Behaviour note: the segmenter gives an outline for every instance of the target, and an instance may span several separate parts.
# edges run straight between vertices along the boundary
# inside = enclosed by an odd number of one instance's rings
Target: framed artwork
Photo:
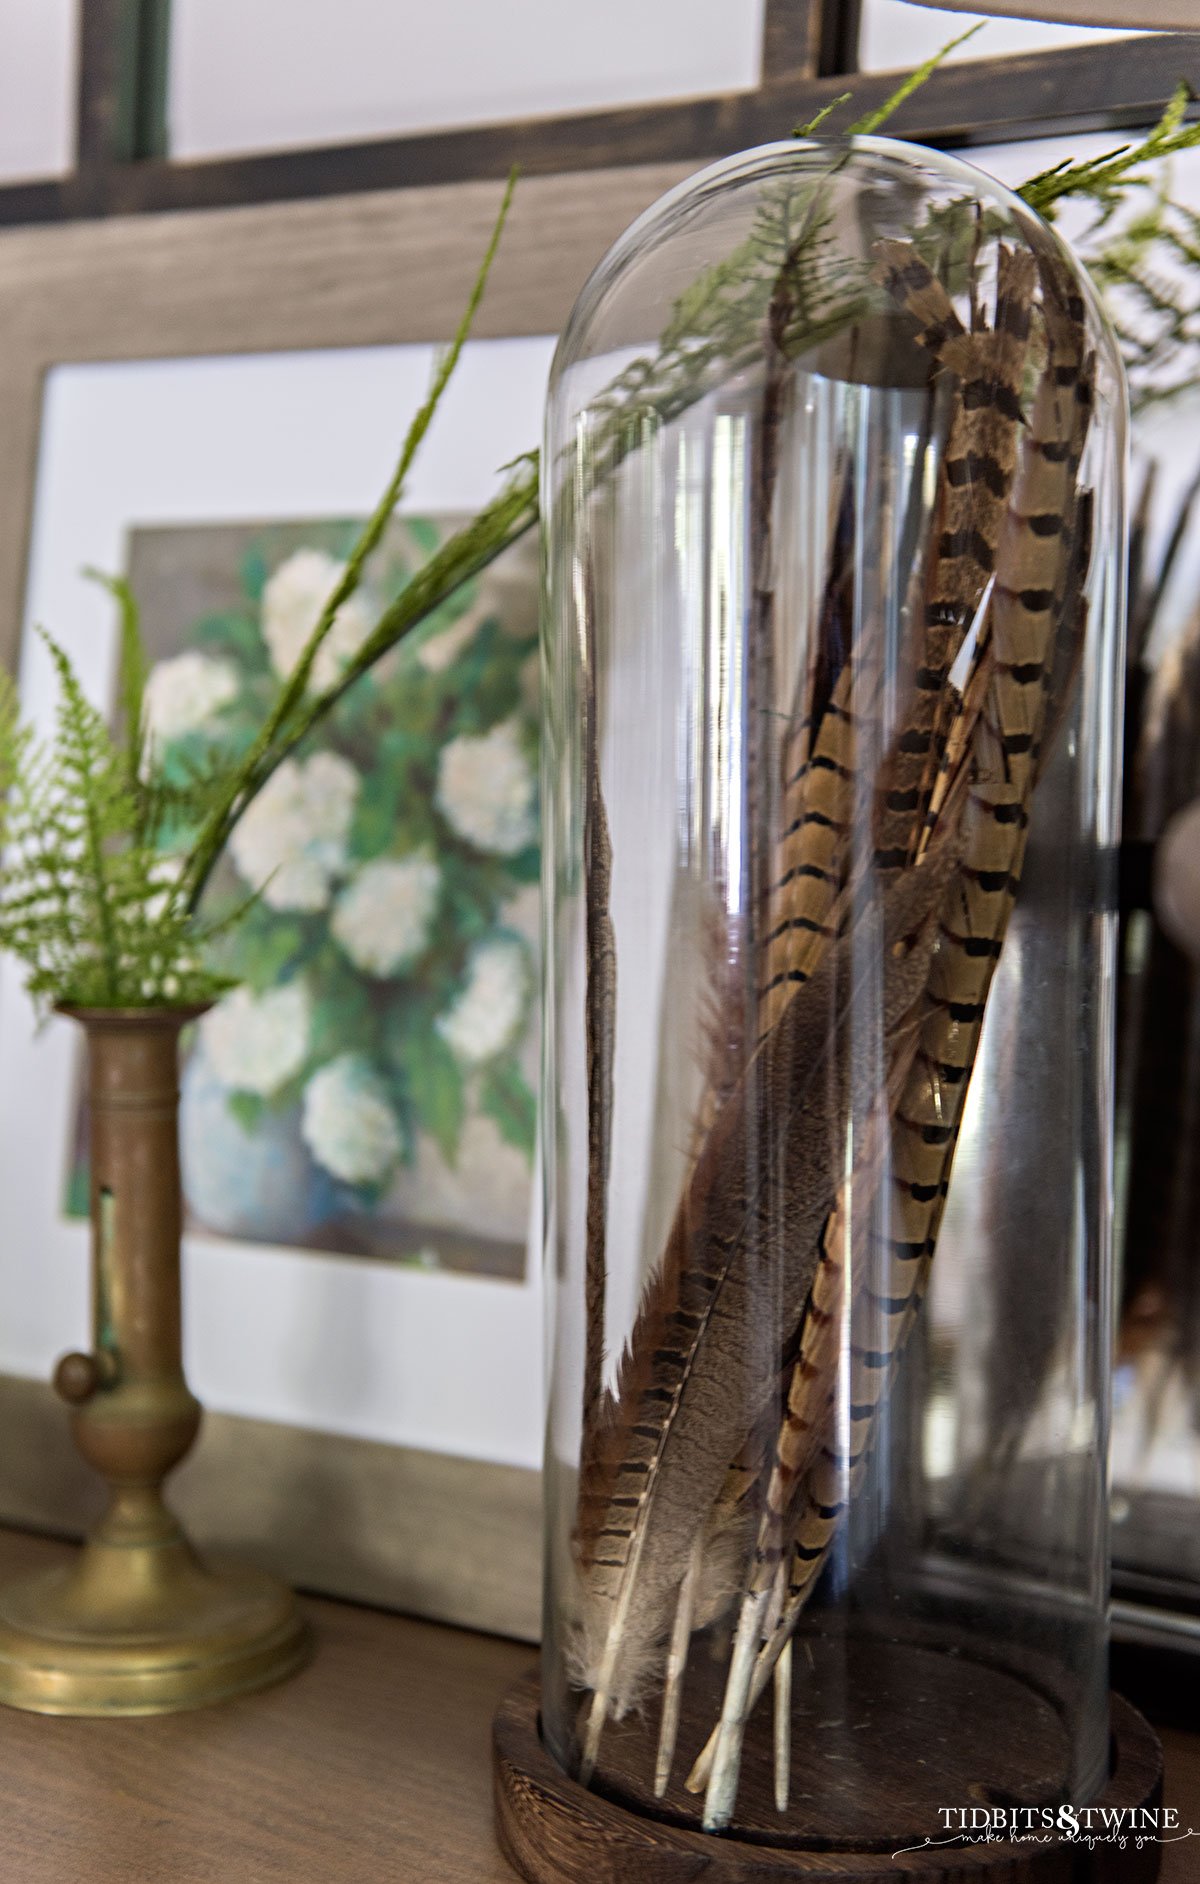
[[[79,12],[77,160],[67,175],[37,177],[0,187],[0,224],[181,208],[206,208],[505,176],[515,162],[525,176],[704,157],[775,134],[795,121],[795,88],[842,66],[843,0],[662,0],[651,18],[631,0],[583,12],[546,0],[526,0],[518,18],[452,5],[417,27],[380,9],[300,7],[276,0],[172,8],[166,0],[86,0]],[[280,58],[280,36],[298,32],[305,44]],[[363,71],[374,62],[391,82]]]
[[[212,894],[260,893],[232,963],[247,984],[197,1027],[184,1078],[186,1336],[190,1377],[210,1412],[199,1447],[178,1478],[179,1505],[204,1543],[237,1542],[300,1583],[517,1634],[537,1633],[542,1328],[532,1147],[536,954],[536,551],[520,544],[359,686],[243,824]],[[154,665],[149,694],[156,736],[183,764],[191,743],[243,739],[263,692],[288,664],[354,525],[372,506],[463,300],[497,197],[492,186],[144,222],[11,233],[0,247],[0,327],[15,337],[0,366],[0,401],[16,444],[0,494],[0,617],[30,715],[44,727],[54,691],[34,622],[44,622],[69,649],[93,698],[112,698],[115,623],[106,596],[79,576],[84,564],[127,573],[141,596]],[[52,1361],[86,1330],[86,1226],[74,1215],[85,1154],[72,1030],[53,1021],[40,1031],[9,968],[0,977],[0,1412],[10,1439],[0,1459],[0,1514],[62,1529],[86,1522],[88,1495],[46,1380]],[[501,466],[536,443],[554,336],[589,269],[619,229],[678,174],[659,169],[530,182],[472,341],[367,578],[366,601],[384,600],[453,523],[488,499]],[[351,611],[336,632],[346,648],[363,627]],[[88,282],[86,308],[63,281]]]
[[[199,1023],[183,1076],[181,1137],[191,1242],[187,1263],[189,1368],[201,1400],[219,1408],[534,1469],[541,1449],[538,1272],[527,1251],[532,1190],[532,1030],[537,920],[528,903],[537,868],[535,758],[536,559],[521,547],[446,608],[416,649],[399,652],[348,694],[318,735],[282,767],[237,830],[214,894],[219,909],[260,895],[229,945],[231,971],[247,981]],[[264,695],[304,644],[351,528],[385,478],[397,414],[415,410],[434,364],[431,346],[57,368],[47,386],[19,683],[35,728],[49,734],[56,690],[34,622],[49,625],[98,699],[111,699],[116,630],[111,603],[79,574],[87,566],[150,575],[143,601],[152,655],[147,717],[170,766],[251,736]],[[77,1029],[56,1020],[38,1028],[12,962],[0,964],[0,1187],[25,1246],[0,1258],[0,1365],[48,1373],[59,1350],[85,1334],[87,1223],[70,1210],[79,1188]],[[472,344],[413,474],[403,513],[372,563],[358,609],[339,620],[329,658],[369,630],[372,593],[383,603],[457,512],[471,514],[536,429],[554,340],[532,336]]]
[[[522,1282],[526,1276],[537,1057],[537,547],[529,538],[448,603],[424,643],[369,673],[241,824],[208,903],[216,920],[255,900],[218,953],[239,988],[199,1023],[183,1073],[182,1148],[187,1222],[197,1232]],[[354,542],[354,523],[314,521],[132,527],[124,571],[139,602],[149,656],[148,717],[168,775],[184,783],[212,755],[245,749]],[[369,566],[363,595],[345,610],[323,665],[330,670],[465,514],[398,517]],[[88,1217],[86,1107],[80,1104],[67,1190],[69,1214]]]

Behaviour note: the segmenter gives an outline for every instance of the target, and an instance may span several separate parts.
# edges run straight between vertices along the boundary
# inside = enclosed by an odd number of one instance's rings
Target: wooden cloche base
[[[817,1849],[815,1842],[781,1845],[778,1830],[766,1844],[763,1832],[716,1837],[581,1786],[565,1775],[541,1742],[538,1681],[535,1672],[516,1684],[502,1702],[494,1723],[494,1793],[498,1841],[507,1859],[532,1884],[715,1884],[783,1884],[789,1877],[812,1884],[909,1884],[933,1878],[940,1884],[1152,1884],[1160,1869],[1161,1847],[1156,1843],[1096,1846],[1090,1854],[1083,1843],[977,1844],[910,1852],[898,1859],[872,1839],[870,1849]],[[1095,1804],[1111,1807],[1153,1806],[1161,1802],[1163,1765],[1158,1739],[1136,1710],[1114,1695],[1111,1702],[1112,1746],[1109,1781]],[[913,1771],[911,1745],[879,1737],[873,1749],[872,1788],[875,1798],[886,1797],[890,1756],[897,1799]],[[957,1776],[939,1760],[946,1805],[972,1804],[967,1766]],[[1014,1711],[1007,1724],[993,1716],[986,1725],[998,1747],[1009,1734],[1015,1746],[1029,1729],[1029,1718]],[[956,1717],[945,1722],[950,1734],[967,1727],[954,1701]],[[928,1695],[925,1719],[938,1712],[936,1697]]]

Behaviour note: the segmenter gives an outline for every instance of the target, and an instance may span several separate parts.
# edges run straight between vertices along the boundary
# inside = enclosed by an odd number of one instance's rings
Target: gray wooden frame
[[[169,158],[166,120],[170,0],[81,0],[76,166],[67,176],[0,184],[0,225],[217,207],[503,176],[514,162],[528,175],[679,160],[691,162],[770,140],[813,117],[852,83],[858,111],[876,108],[895,90],[896,73],[857,74],[862,0],[764,0],[760,83],[746,90],[305,148],[184,162]],[[1159,34],[1130,40],[1115,58],[1107,43],[1023,56],[986,56],[945,67],[896,115],[894,130],[913,141],[951,147],[1150,123],[1182,78],[1200,93],[1200,35]]]
[[[499,204],[496,183],[471,183],[197,213],[79,222],[8,231],[0,239],[0,427],[7,471],[0,481],[0,660],[13,661],[20,631],[43,390],[47,372],[60,363],[446,340],[455,326]],[[225,1416],[210,1418],[178,1481],[178,1503],[201,1543],[239,1546],[302,1585],[526,1638],[537,1634],[540,1543],[538,1474]],[[521,186],[476,330],[482,337],[546,333],[560,329],[590,268],[631,219],[693,166],[674,164],[526,180]],[[95,1489],[70,1447],[64,1411],[46,1385],[0,1377],[0,1519],[74,1533],[95,1513]]]
[[[787,129],[796,119],[789,107],[795,83],[853,65],[860,0],[764,0],[759,84],[746,90],[594,111],[540,117],[213,160],[174,162],[168,154],[167,95],[170,54],[170,0],[81,0],[75,167],[65,176],[0,185],[0,225],[183,208],[212,207],[505,175],[515,161],[526,174],[671,160],[763,141],[735,127],[761,102],[764,122]]]

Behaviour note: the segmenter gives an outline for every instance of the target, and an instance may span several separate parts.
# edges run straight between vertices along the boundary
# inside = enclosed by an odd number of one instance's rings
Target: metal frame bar
[[[751,91],[338,145],[189,163],[172,162],[163,155],[169,0],[83,0],[78,169],[64,178],[0,186],[0,226],[265,203],[504,176],[515,162],[526,176],[671,161],[698,162],[788,134],[838,94],[855,63],[860,0],[765,0],[763,84]],[[1200,35],[1159,35],[1130,41],[1115,58],[1109,45],[949,65],[937,73],[893,120],[897,135],[949,148],[1038,136],[1130,127],[1151,122],[1181,78],[1200,96]],[[882,103],[894,88],[894,74],[859,74],[853,90],[860,111]]]
[[[170,0],[83,0],[80,11],[80,51],[76,106],[76,171],[96,176],[123,165],[166,155],[165,108],[169,46]]]

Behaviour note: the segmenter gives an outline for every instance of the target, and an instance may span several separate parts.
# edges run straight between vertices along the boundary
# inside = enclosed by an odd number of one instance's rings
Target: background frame
[[[0,426],[8,446],[0,493],[0,659],[13,666],[21,627],[44,386],[48,371],[65,362],[167,358],[447,340],[457,322],[499,205],[496,183],[476,182],[297,203],[256,205],[195,215],[91,220],[7,232],[0,243]],[[227,1415],[210,1415],[194,1454],[172,1483],[181,1513],[205,1547],[229,1545],[304,1586],[531,1640],[539,1633],[540,1475],[536,1472]],[[591,267],[631,219],[692,168],[676,164],[527,180],[520,190],[475,331],[479,338],[542,334],[560,329]],[[75,1535],[96,1515],[99,1488],[73,1451],[64,1410],[47,1383],[0,1375],[0,1520]]]

